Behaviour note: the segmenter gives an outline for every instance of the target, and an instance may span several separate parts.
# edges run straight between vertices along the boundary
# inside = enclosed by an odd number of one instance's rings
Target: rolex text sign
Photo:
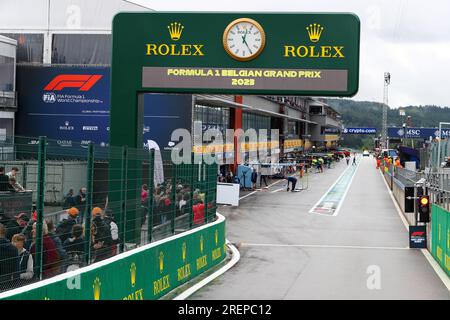
[[[158,12],[154,13],[118,13],[113,21],[112,95],[114,104],[115,90],[120,90],[122,95],[137,91],[249,94],[274,94],[352,96],[358,92],[360,22],[355,14],[289,13],[180,13]]]

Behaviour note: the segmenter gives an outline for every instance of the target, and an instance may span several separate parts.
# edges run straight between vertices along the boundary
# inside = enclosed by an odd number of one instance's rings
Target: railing
[[[68,270],[97,262],[125,251],[214,221],[216,216],[216,199],[217,165],[201,163],[174,164],[171,159],[171,152],[117,147],[100,147],[94,144],[84,145],[74,142],[62,144],[58,141],[44,138],[16,137],[0,143],[0,147],[10,147],[14,150],[13,159],[0,160],[0,167],[5,167],[5,172],[10,172],[17,180],[0,183],[0,187],[10,190],[2,193],[0,200],[0,209],[3,213],[0,218],[0,239],[5,233],[6,243],[12,240],[19,247],[23,244],[33,257],[34,267],[27,271],[27,265],[17,263],[24,260],[13,254],[15,249],[9,243],[11,257],[1,257],[0,292],[57,275]],[[47,196],[55,191],[64,196],[53,201]],[[9,201],[9,209],[5,210],[5,201]]]
[[[3,109],[17,109],[17,92],[8,92],[0,91],[0,108]]]

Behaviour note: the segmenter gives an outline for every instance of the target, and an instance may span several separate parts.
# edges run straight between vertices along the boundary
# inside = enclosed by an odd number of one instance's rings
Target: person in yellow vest
[[[399,157],[397,157],[395,161],[395,167],[402,167]]]

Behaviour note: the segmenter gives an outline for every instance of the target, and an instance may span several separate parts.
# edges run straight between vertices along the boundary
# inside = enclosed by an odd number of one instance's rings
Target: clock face
[[[224,47],[227,53],[233,58],[240,61],[246,61],[254,59],[261,53],[264,48],[265,42],[265,34],[260,24],[254,20],[247,18],[241,18],[230,23],[224,31],[223,40]]]

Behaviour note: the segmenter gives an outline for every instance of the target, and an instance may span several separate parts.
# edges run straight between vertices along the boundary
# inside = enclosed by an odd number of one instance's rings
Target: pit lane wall
[[[443,270],[450,276],[450,212],[441,207],[437,205],[433,204],[432,207],[432,234],[431,232],[432,239],[431,252],[436,261],[437,261]]]
[[[159,298],[180,285],[194,278],[222,261],[226,255],[225,230],[225,218],[218,214],[216,221],[203,226],[129,251],[95,264],[48,279],[41,282],[12,290],[0,294],[0,299],[15,300],[154,300]]]

